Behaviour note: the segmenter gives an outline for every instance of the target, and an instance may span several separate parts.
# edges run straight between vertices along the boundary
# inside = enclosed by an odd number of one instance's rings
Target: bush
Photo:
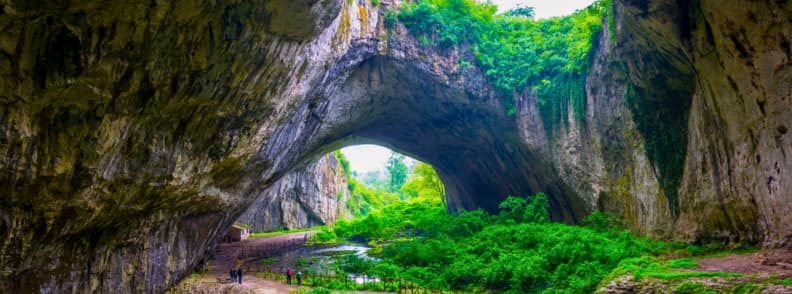
[[[667,262],[667,266],[670,268],[685,268],[683,269],[698,268],[702,266],[698,263],[690,259],[686,258],[681,258],[683,259],[677,259]]]

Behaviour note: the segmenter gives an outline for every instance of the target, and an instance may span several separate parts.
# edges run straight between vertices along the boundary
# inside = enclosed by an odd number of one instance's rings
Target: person
[[[236,270],[233,268],[231,268],[229,272],[230,276],[230,281],[232,281],[232,282],[236,280]]]
[[[289,270],[288,268],[286,272],[287,280],[287,284],[291,284],[291,278],[293,274],[292,270],[289,267]]]
[[[302,286],[302,274],[300,270],[298,270],[296,274],[297,282],[298,286]]]
[[[243,272],[241,268],[239,268],[236,273],[238,279],[238,283],[241,284],[242,284],[242,280]]]

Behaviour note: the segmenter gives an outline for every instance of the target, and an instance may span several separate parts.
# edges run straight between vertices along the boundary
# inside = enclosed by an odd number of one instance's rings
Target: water
[[[323,245],[304,247],[283,253],[275,257],[278,261],[266,263],[271,271],[285,272],[287,268],[305,273],[311,272],[316,274],[331,275],[335,274],[332,264],[337,260],[351,254],[353,254],[361,258],[371,260],[377,260],[365,254],[371,247],[364,244],[354,244]],[[356,281],[363,282],[363,277],[351,276]],[[368,282],[373,281],[369,277]]]

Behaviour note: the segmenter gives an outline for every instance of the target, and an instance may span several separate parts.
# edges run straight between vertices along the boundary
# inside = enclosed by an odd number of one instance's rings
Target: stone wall
[[[351,218],[352,214],[346,206],[350,196],[347,179],[343,166],[333,154],[329,153],[318,160],[296,169],[286,174],[264,191],[242,215],[236,221],[250,225],[251,232],[274,231],[282,229],[295,229],[323,225],[332,225],[338,220]]]

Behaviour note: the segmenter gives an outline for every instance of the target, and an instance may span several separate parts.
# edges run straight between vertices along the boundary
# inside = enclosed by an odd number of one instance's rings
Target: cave
[[[404,65],[391,58],[373,57],[363,61],[353,69],[336,90],[314,104],[310,101],[305,108],[312,113],[305,121],[306,125],[318,124],[314,137],[316,149],[307,151],[307,158],[348,145],[366,143],[382,145],[434,166],[446,186],[449,208],[453,211],[481,208],[495,212],[498,204],[509,195],[526,196],[542,191],[552,196],[552,214],[555,220],[576,223],[586,212],[581,201],[558,177],[551,164],[538,153],[521,143],[517,126],[506,112],[504,106],[482,89],[447,86],[437,82],[435,77],[408,64]]]
[[[741,1],[613,1],[612,14],[593,46],[580,121],[571,111],[554,130],[543,124],[535,93],[529,88],[499,94],[476,63],[475,49],[424,45],[402,25],[386,26],[387,3],[338,0],[314,1],[150,1],[7,2],[0,6],[0,203],[0,288],[15,292],[163,292],[189,274],[255,198],[283,176],[342,146],[365,143],[380,144],[435,166],[445,186],[451,212],[481,208],[493,212],[504,197],[548,193],[552,220],[576,225],[592,211],[606,211],[624,219],[626,227],[638,235],[688,242],[746,243],[788,248],[792,234],[791,134],[785,130],[792,112],[789,36],[792,5],[781,1],[756,2],[744,8]]]

